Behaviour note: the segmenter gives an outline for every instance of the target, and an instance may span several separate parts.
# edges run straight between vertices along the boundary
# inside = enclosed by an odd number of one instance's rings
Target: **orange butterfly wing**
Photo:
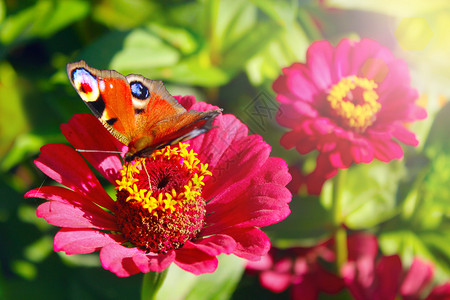
[[[117,72],[108,70],[102,71],[90,67],[83,61],[72,63],[67,65],[67,70],[70,81],[82,99],[87,105],[93,113],[116,138],[127,145],[133,137],[134,132],[136,131],[134,110],[132,104],[131,92],[130,87],[124,76]]]
[[[67,70],[70,81],[82,99],[108,130],[119,140],[130,147],[124,159],[129,161],[137,157],[150,155],[154,150],[192,138],[211,129],[214,118],[221,113],[220,109],[208,111],[188,111],[174,98],[169,94],[161,81],[153,81],[142,76],[133,74],[126,77],[115,71],[105,70],[101,71],[90,67],[83,61],[67,64]]]

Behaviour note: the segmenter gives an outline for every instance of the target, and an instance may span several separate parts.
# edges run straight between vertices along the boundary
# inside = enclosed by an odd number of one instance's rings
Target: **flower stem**
[[[342,185],[345,179],[346,170],[340,170],[337,174],[333,179],[332,201],[332,205],[333,223],[336,229],[334,239],[335,237],[335,241],[336,263],[337,270],[340,274],[342,266],[346,263],[348,254],[347,245],[347,236],[346,229],[342,226],[344,222],[342,212]]]
[[[155,298],[166,277],[168,270],[168,268],[167,268],[161,272],[152,272],[152,271],[144,274],[142,285],[141,294],[141,300],[150,300],[157,299]]]

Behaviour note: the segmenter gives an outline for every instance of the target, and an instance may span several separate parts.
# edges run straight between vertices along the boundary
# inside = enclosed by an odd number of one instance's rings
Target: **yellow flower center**
[[[176,146],[171,146],[155,151],[149,158],[140,158],[125,164],[120,172],[122,178],[116,182],[118,208],[116,216],[122,232],[130,243],[147,251],[162,253],[181,247],[186,241],[196,236],[198,232],[202,229],[206,203],[201,195],[205,177],[212,174],[207,170],[208,165],[200,162],[193,150],[187,150],[188,144],[180,143]]]
[[[366,128],[373,124],[376,119],[376,114],[381,108],[381,104],[377,101],[379,97],[375,89],[379,86],[374,81],[366,78],[361,78],[354,76],[350,76],[340,80],[337,84],[333,85],[327,97],[327,99],[332,109],[334,115],[338,116],[341,121],[340,125],[350,128],[358,132],[364,132]]]

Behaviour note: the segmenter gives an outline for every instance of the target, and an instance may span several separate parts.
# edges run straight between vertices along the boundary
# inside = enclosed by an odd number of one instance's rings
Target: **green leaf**
[[[405,228],[398,228],[391,231],[380,233],[379,238],[380,247],[384,255],[400,254],[405,260],[410,261],[415,257],[420,257],[433,263],[437,271],[437,280],[449,279],[450,275],[450,231],[448,230],[425,231],[417,229]]]
[[[298,1],[286,0],[279,1],[269,0],[251,0],[252,4],[253,3],[276,22],[280,25],[283,26],[291,25],[295,18],[298,8]]]
[[[324,207],[317,197],[309,196],[310,197],[301,196],[299,197],[294,197],[290,204],[291,214],[283,221],[274,225],[264,228],[264,231],[270,236],[272,244],[278,247],[283,248],[298,246],[312,246],[329,237],[331,233],[330,230],[332,222],[331,212]]]
[[[309,46],[310,42],[302,28],[298,24],[294,23],[293,25],[287,27],[280,33],[278,37],[273,39],[255,56],[246,62],[246,68],[247,74],[251,82],[255,85],[260,85],[264,83],[271,85],[273,81],[281,72],[281,69],[290,65],[295,62],[303,61],[305,56],[306,51]]]
[[[355,230],[371,228],[395,216],[398,212],[396,194],[399,180],[404,176],[405,172],[403,165],[399,162],[393,161],[388,164],[374,160],[369,164],[361,164],[353,166],[348,170],[345,183],[342,187],[342,214],[348,227]],[[330,182],[327,182],[324,187],[322,202],[328,207],[327,198],[325,195],[330,188]]]
[[[146,28],[137,28],[127,32],[113,31],[105,35],[83,51],[78,57],[84,59],[95,68],[105,68],[114,69],[124,74],[135,73],[140,73],[146,75],[140,72],[145,69],[148,74],[152,68],[164,66],[170,66],[176,64],[179,59],[179,52],[155,34]],[[153,79],[155,76],[148,76]]]
[[[4,165],[5,156],[11,148],[19,135],[27,131],[29,125],[27,121],[25,112],[22,103],[22,96],[20,92],[20,86],[18,82],[17,75],[13,68],[6,62],[2,62],[0,65],[0,142],[0,163],[4,170]],[[12,166],[10,163],[8,167]]]
[[[157,18],[161,18],[165,12],[161,10],[160,4],[156,1],[138,0],[128,1],[130,0],[111,0],[107,1],[101,1],[94,7],[93,14],[94,19],[110,27],[118,29],[129,29],[141,25],[150,20],[153,21]]]
[[[283,28],[271,22],[264,22],[256,25],[238,40],[223,53],[222,60],[220,66],[228,72],[234,73],[243,68],[248,61],[250,59],[258,53],[265,49],[265,48],[272,40],[280,35]]]
[[[203,299],[221,300],[230,299],[241,277],[244,270],[244,260],[233,255],[221,255],[219,258],[219,265],[216,271],[210,274],[194,275],[179,268],[175,265],[171,266],[164,283],[157,295],[156,299],[184,299],[188,300]]]
[[[21,40],[34,37],[48,37],[70,24],[86,16],[89,11],[89,3],[85,1],[79,0],[53,1],[49,0],[40,0],[33,6],[22,10],[13,15],[7,16],[0,28],[0,41],[4,44],[9,44],[17,40]]]

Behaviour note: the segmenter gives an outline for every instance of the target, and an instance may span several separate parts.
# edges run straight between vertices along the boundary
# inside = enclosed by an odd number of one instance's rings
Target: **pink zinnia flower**
[[[318,298],[319,294],[323,293],[334,294],[338,293],[344,286],[343,280],[323,267],[319,261],[320,260],[331,262],[335,260],[335,256],[332,250],[328,247],[329,241],[313,247],[304,248],[300,247],[285,249],[272,248],[267,255],[257,262],[249,262],[246,270],[250,273],[258,273],[260,282],[263,287],[277,293],[281,292],[290,287],[290,291],[291,299],[313,300]]]
[[[378,243],[375,236],[368,234],[354,234],[348,237],[349,261],[342,267],[342,275],[347,286],[354,299],[358,300],[387,299],[398,299],[399,296],[406,300],[414,300],[425,299],[424,294],[428,291],[433,278],[433,266],[425,262],[418,258],[414,259],[409,269],[405,273],[399,255],[385,256],[378,257]],[[430,293],[426,299],[450,299],[450,285],[448,283],[437,287]]]
[[[318,169],[311,174],[308,187],[310,193],[319,194],[323,181],[334,176],[338,168],[347,168],[353,163],[369,163],[375,158],[385,162],[401,158],[404,152],[398,142],[415,146],[419,143],[414,134],[405,127],[405,122],[412,122],[426,117],[426,111],[414,103],[418,98],[418,92],[410,86],[410,78],[407,65],[404,61],[395,58],[389,50],[372,40],[364,39],[357,43],[344,38],[335,48],[327,41],[319,41],[312,44],[307,51],[306,63],[295,63],[289,67],[283,69],[283,74],[273,83],[273,88],[281,105],[277,120],[281,125],[291,129],[281,138],[281,144],[288,149],[295,147],[301,155],[316,150],[320,151],[317,160]]]
[[[183,144],[155,151],[151,157],[123,165],[119,154],[95,152],[83,153],[83,157],[72,148],[62,144],[52,144],[42,147],[40,157],[34,162],[41,171],[64,186],[46,186],[29,191],[25,196],[49,199],[38,207],[37,216],[56,226],[63,227],[54,237],[54,250],[74,254],[90,253],[99,250],[102,266],[120,276],[129,276],[140,272],[161,271],[173,263],[185,270],[195,274],[213,272],[217,266],[217,255],[222,253],[233,254],[251,260],[258,260],[270,250],[270,240],[258,227],[274,224],[286,218],[290,212],[288,205],[291,195],[285,186],[290,179],[286,163],[282,159],[269,156],[271,148],[257,135],[248,136],[248,128],[232,115],[220,115],[214,122],[216,128]],[[88,114],[78,114],[61,127],[63,134],[76,149],[103,150],[112,151],[123,148],[93,116]],[[85,158],[99,173],[115,186],[117,199],[111,199],[84,160]],[[177,98],[186,109],[205,110],[213,109],[211,105],[196,103],[193,97]]]

